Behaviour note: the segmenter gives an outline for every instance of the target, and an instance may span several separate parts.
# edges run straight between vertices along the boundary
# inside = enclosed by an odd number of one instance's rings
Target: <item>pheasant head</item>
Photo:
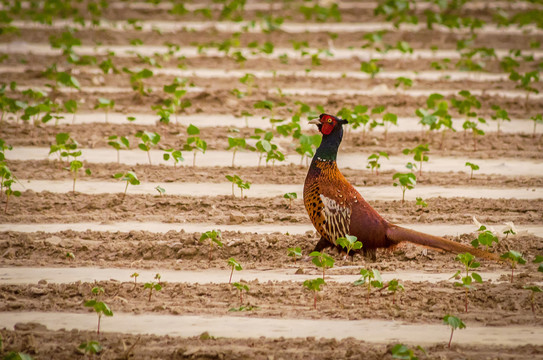
[[[319,130],[323,135],[322,141],[314,156],[314,160],[317,159],[324,160],[335,161],[337,156],[337,152],[343,136],[343,124],[349,123],[347,121],[328,114],[321,114],[319,118],[309,121],[309,124],[317,125]]]

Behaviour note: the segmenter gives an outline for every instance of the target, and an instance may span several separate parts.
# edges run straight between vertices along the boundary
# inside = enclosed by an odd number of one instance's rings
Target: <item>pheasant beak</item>
[[[321,118],[315,118],[308,122],[308,124],[317,125],[321,124],[320,119]]]

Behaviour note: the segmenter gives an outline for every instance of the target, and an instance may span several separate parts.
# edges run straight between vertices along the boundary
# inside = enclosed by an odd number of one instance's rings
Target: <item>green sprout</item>
[[[485,246],[485,247],[488,252],[489,247],[495,242],[495,243],[499,243],[499,238],[495,235],[483,225],[482,224],[478,230],[477,230],[479,233],[478,238],[473,240],[471,243],[475,248],[479,247],[481,245]]]
[[[521,253],[518,252],[513,250],[511,250],[501,255],[500,258],[509,260],[511,263],[511,284],[513,281],[514,269],[516,268],[516,264],[525,264],[526,262]]]
[[[105,111],[105,122],[108,123],[108,114],[109,110],[113,110],[113,109],[115,105],[115,101],[113,100],[102,98],[98,98],[95,106],[94,109],[104,109]]]
[[[244,289],[247,293],[249,292],[249,288],[248,285],[239,282],[235,282],[231,285],[237,289],[238,289],[240,297],[240,306],[244,305],[243,304],[243,291]]]
[[[147,152],[149,164],[152,165],[151,160],[150,152],[151,148],[157,145],[161,138],[159,134],[155,132],[153,133],[145,131],[138,131],[135,135],[136,138],[140,138],[141,142],[138,144],[138,148],[142,150]]]
[[[500,134],[500,129],[501,123],[505,121],[509,121],[510,122],[511,120],[508,115],[508,112],[500,107],[500,106],[495,104],[491,106],[491,109],[495,111],[495,115],[491,115],[492,120],[493,120],[497,122],[497,135],[499,138]]]
[[[207,142],[203,140],[198,136],[200,132],[199,128],[191,124],[187,127],[187,132],[189,136],[187,139],[187,143],[184,145],[183,150],[193,152],[193,167],[195,166],[195,162],[197,151],[201,151],[203,155],[207,149]]]
[[[72,173],[73,177],[73,193],[75,193],[75,189],[76,181],[78,176],[79,170],[83,167],[83,163],[76,158],[81,155],[81,151],[78,151],[70,153],[70,156],[74,157],[74,160],[71,161],[68,168],[65,168],[68,170]],[[91,175],[91,170],[87,168],[86,167],[85,172],[87,175]]]
[[[66,252],[65,258],[66,256],[66,258],[74,260],[75,259],[75,255],[71,252]]]
[[[229,258],[227,263],[231,268],[231,272],[229,280],[229,284],[231,284],[232,277],[234,270],[238,271],[242,270],[242,266],[233,258]]]
[[[99,342],[95,341],[87,341],[89,342],[84,342],[79,345],[78,348],[80,350],[85,354],[95,355],[100,353],[103,349]]]
[[[470,162],[466,162],[465,165],[470,167],[470,180],[474,179],[473,178],[473,172],[478,170],[480,169],[479,165]]]
[[[78,108],[78,104],[76,100],[68,100],[63,103],[63,105],[65,110],[73,115],[72,118],[72,124],[76,123],[75,122],[76,114]]]
[[[135,290],[137,286],[137,278],[139,277],[139,273],[135,272],[129,276],[132,278],[134,278],[134,286],[133,290]]]
[[[243,189],[250,189],[250,187],[251,183],[247,181],[243,181],[238,175],[227,175],[225,176],[228,181],[232,183],[232,196],[235,197],[234,189],[234,185],[238,185],[236,186],[240,189],[241,195],[241,199],[243,199]]]
[[[159,185],[158,185],[153,189],[157,190],[157,191],[159,194],[161,196],[165,194],[166,190]]]
[[[364,61],[361,62],[360,71],[361,71],[370,75],[371,79],[375,78],[376,75],[381,71],[381,67],[377,64],[378,59],[371,59],[368,62]]]
[[[101,294],[104,293],[104,289],[101,287],[94,287],[91,291],[96,297],[93,299],[85,301],[84,306],[92,308],[96,312],[98,316],[98,321],[97,332],[98,336],[100,333],[100,329],[101,317],[104,316],[110,317],[114,315],[112,311],[107,304],[99,300]]]
[[[466,252],[457,255],[455,259],[464,265],[465,267],[466,276],[461,278],[462,282],[455,282],[453,286],[459,287],[463,287],[465,290],[465,312],[469,311],[468,310],[468,297],[469,289],[472,288],[472,284],[473,280],[479,283],[483,283],[481,276],[477,273],[473,272],[472,270],[479,267],[480,263],[475,261],[475,257],[471,254]],[[459,269],[451,278],[456,278],[462,273]],[[470,275],[470,269],[472,272]]]
[[[302,251],[300,247],[297,247],[293,248],[288,248],[287,251],[287,255],[294,258],[294,264],[296,265],[297,256],[298,257],[302,257]]]
[[[119,165],[120,161],[120,150],[127,150],[130,148],[130,144],[128,139],[126,137],[122,136],[113,135],[108,137],[108,142],[107,144],[113,147],[117,152],[117,162]]]
[[[376,177],[381,166],[379,162],[380,158],[383,157],[387,159],[389,159],[389,157],[388,153],[383,151],[379,151],[378,153],[374,153],[370,155],[367,159],[368,163],[366,167],[366,168],[371,169],[372,175],[374,170],[375,170]]]
[[[163,157],[164,161],[168,161],[171,158],[174,162],[174,168],[176,168],[177,164],[184,161],[181,150],[176,150],[173,148],[169,148],[171,149],[165,149],[165,154],[164,152]]]
[[[220,230],[213,230],[202,233],[202,234],[199,240],[199,242],[206,241],[204,240],[209,240],[210,247],[209,250],[208,256],[209,262],[211,261],[211,257],[214,244],[221,248],[223,245],[222,241],[221,243],[222,235]]]
[[[539,263],[538,272],[542,272],[543,274],[543,256],[541,255],[536,255],[535,260],[534,258],[533,263]]]
[[[535,316],[535,294],[543,292],[543,290],[539,287],[534,285],[532,286],[524,286],[523,288],[531,291],[530,301],[531,305],[532,312]]]
[[[322,280],[324,281],[325,277],[325,269],[328,268],[332,268],[334,264],[335,260],[330,256],[327,253],[314,251],[309,254],[310,257],[312,257],[312,262],[318,267],[322,268],[323,274]]]
[[[317,307],[317,293],[322,290],[321,285],[322,285],[326,284],[323,278],[316,278],[318,279],[306,280],[304,281],[303,286],[314,293],[314,308],[316,311]]]
[[[119,179],[122,181],[126,181],[126,185],[125,188],[121,202],[124,201],[128,187],[129,184],[136,185],[140,185],[140,182],[135,172],[131,171],[128,171],[124,173],[123,172],[117,173],[113,175],[113,178]]]
[[[422,208],[420,209],[427,207],[428,207],[428,203],[421,197],[416,197],[416,206],[420,206]]]
[[[419,359],[415,354],[414,350],[410,349],[406,345],[402,344],[396,344],[389,350],[391,354],[394,359],[411,360],[417,360]],[[416,346],[416,350],[420,350],[422,353],[426,355],[426,353],[425,349],[420,346]]]
[[[451,333],[450,338],[448,344],[448,348],[450,348],[454,331],[457,329],[462,329],[466,328],[466,326],[463,322],[462,320],[457,317],[448,314],[444,316],[443,320],[443,324],[450,326],[451,330]]]
[[[396,293],[398,290],[403,291],[405,291],[403,284],[399,283],[399,280],[395,279],[389,280],[387,288],[390,293],[391,291],[393,295],[392,302],[394,305],[395,303],[395,299]]]
[[[377,288],[382,288],[383,284],[381,276],[379,271],[375,269],[371,270],[365,269],[361,269],[359,273],[363,276],[360,279],[354,282],[354,286],[360,286],[365,285],[367,289],[366,303],[369,304],[369,301],[372,287]]]
[[[393,180],[398,180],[398,182],[393,182],[393,186],[397,187],[399,186],[401,188],[402,192],[402,203],[406,202],[405,201],[405,191],[409,189],[409,190],[413,189],[416,184],[416,175],[410,172],[408,173],[395,173],[393,176]]]
[[[228,146],[227,150],[233,149],[232,166],[233,168],[235,165],[235,157],[236,153],[238,150],[242,150],[247,148],[246,140],[244,138],[238,137],[228,137]]]
[[[535,138],[536,134],[536,126],[539,122],[539,124],[543,124],[543,114],[538,114],[529,118],[534,122],[533,131],[532,137]]]
[[[0,162],[0,175],[2,179],[0,186],[2,190],[6,195],[6,202],[4,210],[4,213],[7,214],[8,208],[9,200],[12,195],[16,197],[20,197],[22,193],[18,190],[13,190],[12,187],[15,182],[19,182],[17,178],[9,169],[4,162]]]
[[[283,198],[287,199],[289,201],[288,206],[289,209],[293,207],[292,206],[293,200],[297,199],[297,193],[295,192],[291,192],[289,193],[285,193],[283,196]]]
[[[144,285],[144,289],[149,289],[149,295],[148,300],[150,303],[153,291],[153,290],[157,291],[157,292],[162,290],[163,286],[160,281],[161,277],[158,273],[154,276],[156,277],[153,279],[158,281],[154,281],[146,282]]]
[[[429,158],[425,153],[429,152],[429,149],[428,144],[420,144],[413,148],[414,149],[410,149],[406,148],[401,152],[406,155],[410,154],[414,154],[413,159],[418,162],[419,162],[419,176],[423,175],[422,174],[422,163],[424,162],[428,162]]]
[[[336,240],[336,243],[346,250],[347,256],[352,252],[351,256],[354,257],[354,250],[360,250],[363,246],[362,242],[358,241],[357,242],[357,237],[352,235],[346,235],[345,237],[341,237]]]

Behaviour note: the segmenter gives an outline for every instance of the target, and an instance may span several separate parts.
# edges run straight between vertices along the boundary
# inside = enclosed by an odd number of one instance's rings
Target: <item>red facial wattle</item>
[[[329,135],[332,131],[334,128],[334,122],[330,123],[329,123],[326,121],[322,124],[321,131],[324,135]]]

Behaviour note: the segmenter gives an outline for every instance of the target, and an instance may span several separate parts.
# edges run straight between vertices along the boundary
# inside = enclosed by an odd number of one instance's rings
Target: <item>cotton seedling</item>
[[[537,263],[539,264],[538,271],[543,273],[543,256],[541,255],[536,255],[535,260],[534,258],[533,263]]]
[[[233,258],[229,258],[227,263],[230,268],[231,266],[231,272],[229,280],[229,284],[231,284],[232,277],[234,270],[238,271],[242,270],[242,266]]]
[[[171,157],[174,163],[174,168],[176,168],[177,164],[184,161],[181,150],[175,150],[174,148],[164,149],[165,153],[164,152],[163,157],[164,161],[168,161]]]
[[[134,278],[134,286],[133,290],[135,290],[137,286],[137,278],[139,277],[139,273],[135,272],[129,276],[132,278]]]
[[[316,311],[317,307],[317,296],[318,292],[322,290],[321,285],[322,285],[326,284],[323,278],[316,278],[318,279],[306,280],[304,281],[303,286],[308,289],[308,290],[313,292],[314,296],[314,308]]]
[[[75,189],[76,181],[78,176],[79,170],[83,167],[83,163],[81,161],[77,160],[77,157],[81,155],[81,151],[74,153],[72,153],[72,157],[73,155],[75,159],[70,162],[70,166],[67,169],[72,173],[73,179],[73,187],[72,191],[75,193]],[[85,172],[87,175],[91,175],[91,170],[87,168],[86,167]]]
[[[462,329],[466,328],[466,326],[462,320],[457,317],[448,314],[444,316],[443,320],[443,324],[448,325],[451,329],[451,333],[450,338],[448,343],[448,347],[449,349],[451,344],[454,331],[457,329]]]
[[[292,192],[288,193],[285,193],[282,197],[288,200],[288,207],[289,209],[292,208],[292,204],[293,200],[297,199],[297,193],[296,192]]]
[[[75,122],[77,109],[78,109],[78,102],[75,100],[68,100],[63,103],[63,104],[65,111],[72,114],[72,124],[76,123]]]
[[[67,158],[68,160],[71,155],[71,152],[77,149],[78,145],[77,141],[72,138],[69,133],[58,133],[55,137],[55,144],[50,145],[49,155],[56,153],[58,153],[59,159],[61,162],[63,158]]]
[[[161,197],[162,196],[165,194],[166,190],[159,185],[157,185],[154,189],[157,190],[157,191]]]
[[[402,203],[406,202],[405,201],[405,191],[409,189],[410,190],[414,188],[416,184],[416,175],[410,172],[408,173],[395,173],[392,179],[394,180],[398,180],[393,183],[393,186],[398,187],[400,187],[402,191]]]
[[[358,250],[362,249],[363,245],[362,242],[358,241],[356,236],[348,235],[344,236],[346,237],[341,237],[336,240],[336,243],[344,249],[345,249],[347,256],[350,254],[353,258],[355,253],[354,250]]]
[[[419,163],[419,176],[423,175],[422,174],[422,166],[423,162],[428,162],[429,158],[429,157],[425,154],[429,152],[429,150],[428,144],[421,144],[411,149],[406,148],[402,150],[402,153],[406,155],[411,154],[413,154],[413,159]]]
[[[407,360],[417,360],[419,359],[415,354],[414,350],[410,349],[406,345],[402,344],[395,344],[389,351],[392,356],[392,358],[396,359]],[[427,355],[425,349],[418,345],[415,349],[420,351],[425,355]]]
[[[245,85],[246,87],[246,92],[247,96],[251,96],[252,94],[252,90],[254,86],[256,80],[256,76],[255,78],[254,74],[248,73],[247,72],[244,76],[239,79],[239,82]]]
[[[177,116],[178,112],[183,112],[188,107],[192,106],[191,100],[186,99],[182,99],[186,94],[188,90],[178,88],[186,86],[186,80],[182,80],[176,77],[172,83],[163,87],[164,92],[171,95],[171,98],[165,100],[164,104],[172,109],[172,112],[175,116],[176,124],[178,120]]]
[[[115,101],[113,100],[102,98],[98,98],[97,101],[96,106],[95,104],[94,109],[104,109],[105,111],[105,122],[108,123],[108,115],[109,111],[113,109],[115,105]]]
[[[264,154],[267,154],[272,151],[272,146],[271,141],[273,137],[273,133],[271,131],[265,133],[263,137],[260,136],[260,133],[264,131],[259,129],[255,129],[255,135],[250,137],[257,140],[255,147],[259,158],[258,161],[258,167],[260,167],[262,158],[263,158]]]
[[[120,161],[120,150],[127,150],[130,148],[130,144],[128,139],[127,138],[123,136],[112,135],[108,137],[108,141],[107,144],[112,147],[117,151],[117,162],[119,165]]]
[[[248,285],[239,282],[235,282],[231,284],[234,287],[239,291],[240,301],[240,306],[244,305],[243,304],[243,293],[244,289],[247,293],[249,292],[249,288]]]
[[[523,74],[520,73],[515,70],[512,70],[509,77],[510,80],[519,83],[515,87],[522,89],[526,91],[525,104],[525,109],[528,109],[529,95],[532,93],[538,94],[539,90],[535,87],[531,86],[534,84],[539,82],[539,70],[535,70],[527,72]]]
[[[95,299],[85,301],[84,306],[92,308],[96,312],[98,316],[98,321],[97,332],[98,336],[100,333],[100,329],[101,317],[104,316],[110,317],[113,316],[113,312],[105,302],[99,301],[100,296],[104,293],[104,289],[101,287],[95,287],[90,291],[95,295]]]
[[[206,240],[209,240],[209,245],[210,245],[209,249],[208,258],[209,262],[211,261],[211,257],[214,245],[217,245],[217,247],[223,247],[223,243],[221,242],[222,238],[222,235],[220,230],[213,230],[202,233],[202,234],[198,242],[202,242]]]
[[[379,60],[375,59],[371,59],[368,61],[362,61],[360,65],[360,71],[366,73],[371,76],[369,77],[372,79],[380,72],[382,68],[378,65],[377,61]]]
[[[499,244],[499,238],[495,235],[494,235],[492,231],[486,228],[486,226],[482,225],[481,225],[479,229],[477,231],[479,232],[478,237],[478,238],[473,240],[471,243],[475,248],[479,247],[480,245],[485,246],[486,252],[492,246],[494,242]]]
[[[154,132],[153,133],[145,131],[138,131],[135,135],[135,137],[140,139],[141,142],[138,144],[138,148],[142,150],[143,151],[147,152],[149,164],[152,165],[151,160],[150,151],[153,147],[157,145],[161,138],[161,137],[158,133]]]
[[[473,178],[473,172],[478,170],[480,169],[479,165],[470,162],[466,162],[465,165],[466,166],[470,167],[470,180],[474,179]]]
[[[309,135],[301,134],[298,139],[299,143],[295,150],[301,157],[300,165],[302,165],[304,157],[308,159],[313,157],[316,149],[320,146],[321,140],[321,135]]]
[[[335,260],[330,256],[327,253],[314,251],[309,254],[310,257],[312,257],[312,262],[318,267],[322,268],[323,274],[322,280],[323,279],[324,281],[325,277],[325,269],[328,268],[332,268],[334,264]]]
[[[82,352],[87,355],[96,355],[100,353],[103,349],[99,342],[95,341],[89,341],[81,343],[78,347],[78,349]]]
[[[413,85],[413,80],[409,78],[403,77],[399,77],[395,79],[395,83],[394,84],[395,88],[397,88],[401,86],[405,89],[411,88]]]
[[[22,193],[18,190],[13,190],[12,187],[16,182],[19,182],[17,178],[12,173],[3,162],[0,162],[0,176],[2,177],[2,181],[0,184],[1,189],[5,193],[6,197],[6,203],[4,209],[4,213],[7,214],[8,208],[9,200],[11,196],[20,197]]]
[[[537,124],[543,124],[543,114],[538,114],[529,118],[534,122],[533,131],[532,137],[535,138],[536,134],[536,128]]]
[[[254,115],[250,113],[246,110],[243,110],[241,114],[241,117],[242,115],[245,121],[245,127],[247,128],[249,127],[248,120],[249,116],[250,117]]]
[[[231,148],[233,152],[232,163],[232,167],[236,166],[235,165],[235,156],[237,151],[239,150],[243,150],[247,148],[247,144],[245,139],[240,137],[228,137],[228,146],[227,150],[231,150]]]
[[[511,250],[501,255],[500,258],[508,260],[511,262],[511,283],[513,282],[514,270],[516,267],[517,263],[520,264],[525,264],[526,262],[521,253],[518,252],[513,250]]]
[[[506,110],[502,108],[498,105],[495,104],[491,106],[491,109],[495,111],[495,115],[491,115],[491,119],[497,122],[497,135],[499,138],[500,134],[500,130],[501,124],[505,121],[511,121]]]
[[[198,136],[200,132],[199,128],[191,124],[187,129],[187,134],[190,136],[187,138],[187,142],[184,146],[182,150],[189,151],[193,152],[193,168],[195,165],[195,161],[197,152],[200,151],[203,155],[207,149],[207,142],[203,140]]]
[[[387,288],[390,293],[391,291],[393,295],[392,302],[394,304],[395,304],[395,300],[396,294],[398,291],[405,291],[403,284],[399,283],[399,280],[395,279],[393,279],[388,282]]]
[[[287,255],[294,258],[294,264],[296,265],[297,256],[298,257],[302,257],[302,251],[300,247],[297,247],[293,248],[288,248],[287,251]]]
[[[365,269],[361,269],[359,273],[363,276],[360,279],[354,282],[354,286],[360,286],[364,285],[367,289],[366,303],[369,304],[369,301],[371,292],[371,288],[382,288],[383,284],[381,276],[379,271],[375,269],[371,270]]]
[[[161,276],[159,275],[161,274],[156,274],[154,280],[158,280],[156,281],[150,281],[145,283],[144,285],[144,289],[149,289],[149,293],[148,302],[150,302],[152,297],[153,289],[157,292],[162,290],[163,286],[160,281]]]
[[[482,283],[482,277],[477,273],[473,272],[473,269],[479,268],[480,263],[475,261],[475,257],[469,253],[462,253],[457,255],[455,259],[464,265],[466,275],[461,278],[462,282],[455,282],[453,286],[459,287],[463,287],[465,290],[465,312],[469,311],[468,310],[468,297],[469,289],[471,289],[473,280],[479,283]],[[463,271],[459,270],[450,278],[455,278],[459,276]]]
[[[152,89],[145,89],[143,82],[143,79],[150,78],[154,75],[152,71],[147,69],[143,69],[137,72],[134,72],[125,67],[122,70],[126,73],[130,74],[130,82],[133,89],[135,91],[141,95],[146,95],[150,93]]]
[[[234,190],[235,186],[237,183],[242,181],[240,177],[237,175],[225,175],[225,176],[228,181],[232,183],[232,197],[235,197],[235,193]]]
[[[420,206],[421,209],[427,207],[428,207],[428,203],[421,197],[416,197],[416,204],[414,205],[419,206]]]
[[[484,130],[478,128],[479,123],[480,124],[486,124],[486,120],[484,118],[478,117],[476,121],[472,121],[466,120],[462,125],[464,130],[471,130],[472,132],[473,143],[474,147],[474,151],[478,150],[477,149],[477,136],[481,136],[485,134]]]
[[[366,167],[366,168],[371,169],[372,174],[375,169],[375,171],[376,177],[381,166],[380,162],[379,161],[381,157],[385,158],[389,161],[389,156],[387,152],[381,151],[377,152],[379,153],[374,153],[370,155],[367,159],[368,163]]]
[[[524,286],[523,288],[531,291],[530,300],[532,312],[535,316],[535,294],[543,292],[543,291],[540,287],[533,285],[531,286]]]
[[[119,179],[122,181],[126,181],[126,184],[122,199],[121,201],[124,201],[128,187],[129,184],[134,185],[140,185],[140,182],[135,172],[131,171],[128,171],[124,173],[123,172],[117,173],[113,175],[113,178]]]

